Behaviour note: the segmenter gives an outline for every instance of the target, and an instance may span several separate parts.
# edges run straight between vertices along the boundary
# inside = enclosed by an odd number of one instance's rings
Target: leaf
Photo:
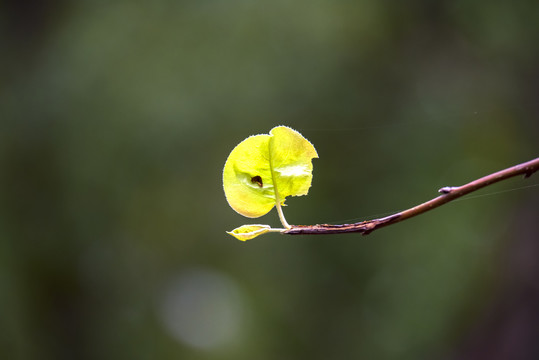
[[[244,241],[249,240],[254,238],[265,233],[269,232],[271,228],[269,225],[254,224],[252,225],[244,225],[233,230],[227,233],[235,237],[239,240]]]
[[[233,149],[226,162],[223,173],[223,184],[226,197],[229,204],[233,209],[242,215],[253,218],[262,216],[269,212],[277,203],[283,204],[286,197],[306,195],[311,185],[312,179],[312,159],[319,157],[313,145],[298,132],[285,126],[279,126],[272,129],[269,134],[255,135],[244,140]]]

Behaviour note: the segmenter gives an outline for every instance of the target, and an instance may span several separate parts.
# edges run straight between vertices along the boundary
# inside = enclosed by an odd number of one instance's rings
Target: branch
[[[296,235],[301,234],[333,234],[357,232],[366,235],[377,229],[402,221],[421,214],[482,188],[506,179],[524,174],[525,179],[529,177],[535,172],[539,170],[539,158],[493,173],[459,187],[444,187],[438,190],[442,195],[411,208],[386,217],[350,224],[333,225],[329,224],[305,225],[292,225],[290,229],[282,232],[284,234]]]

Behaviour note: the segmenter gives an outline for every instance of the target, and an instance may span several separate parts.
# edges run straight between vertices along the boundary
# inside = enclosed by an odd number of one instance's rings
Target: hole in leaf
[[[251,178],[251,181],[254,185],[256,182],[261,189],[263,186],[263,182],[261,177],[257,175],[258,176],[255,176]]]

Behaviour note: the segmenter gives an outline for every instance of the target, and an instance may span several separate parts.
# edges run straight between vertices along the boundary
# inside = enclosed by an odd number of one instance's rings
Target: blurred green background
[[[284,124],[298,130],[315,145],[321,158],[314,160],[314,181],[308,197],[290,198],[285,213],[290,224],[338,223],[357,221],[400,210],[436,196],[438,187],[459,185],[489,173],[539,156],[539,2],[535,1],[299,1],[196,0],[190,1],[6,1],[0,3],[0,185],[0,359],[538,359],[539,355],[539,192],[537,176],[498,183],[466,199],[369,235],[297,236],[266,235],[243,244],[224,233],[247,222],[280,225],[275,211],[256,221],[238,216],[226,203],[221,182],[222,167],[231,149],[244,138]]]

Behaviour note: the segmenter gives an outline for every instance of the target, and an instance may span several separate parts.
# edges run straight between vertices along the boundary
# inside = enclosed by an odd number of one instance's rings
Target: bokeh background
[[[222,189],[221,170],[231,149],[244,138],[284,124],[298,130],[315,145],[321,158],[314,160],[314,181],[309,196],[289,199],[285,212],[291,224],[342,223],[376,217],[433,198],[441,186],[459,185],[492,172],[539,156],[539,1],[320,1],[174,0],[130,1],[7,0],[0,3],[0,359],[539,359],[539,191],[537,178],[508,180],[452,204],[369,235],[297,236],[268,235],[243,243],[224,233],[247,222],[280,225],[275,211],[256,221],[239,216],[227,205]]]

